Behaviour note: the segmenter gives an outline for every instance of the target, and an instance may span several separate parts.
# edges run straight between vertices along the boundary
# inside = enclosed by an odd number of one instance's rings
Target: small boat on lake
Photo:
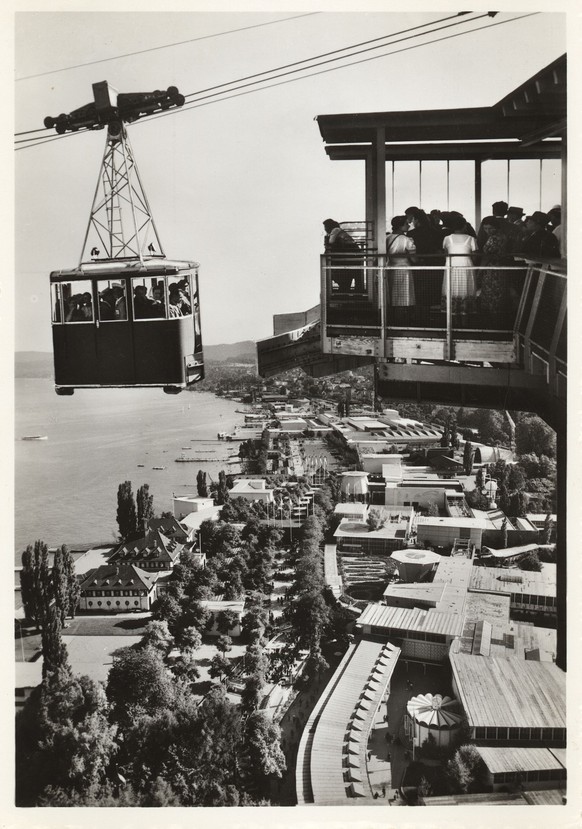
[[[35,441],[48,440],[48,436],[44,435],[28,435],[21,438],[24,441]]]
[[[152,469],[155,470],[163,470],[167,467],[163,466],[153,466]]]

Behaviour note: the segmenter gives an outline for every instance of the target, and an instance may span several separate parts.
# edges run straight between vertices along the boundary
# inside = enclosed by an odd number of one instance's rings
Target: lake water
[[[238,451],[238,442],[216,441],[217,431],[230,431],[245,418],[235,410],[245,408],[239,403],[201,392],[166,395],[159,389],[77,390],[72,397],[56,396],[51,380],[27,379],[15,380],[15,561],[20,564],[20,553],[25,546],[40,538],[48,544],[113,541],[117,534],[116,512],[118,484],[126,480],[132,481],[134,494],[142,484],[149,483],[155,513],[172,509],[172,493],[196,492],[196,474],[201,468],[216,480],[221,469],[230,474],[240,471],[240,466],[229,461],[229,456]],[[174,459],[182,455],[207,459],[208,462],[176,463]],[[22,435],[47,435],[47,441],[21,441]]]

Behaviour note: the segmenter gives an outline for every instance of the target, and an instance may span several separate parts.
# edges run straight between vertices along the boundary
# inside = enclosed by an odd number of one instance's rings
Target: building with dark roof
[[[135,565],[126,563],[116,564],[109,563],[88,572],[80,583],[79,610],[97,612],[101,611],[110,612],[127,612],[132,610],[149,611],[157,593],[156,585],[158,577],[158,573],[148,573]]]
[[[181,553],[192,546],[188,541],[185,533],[182,529],[180,534],[159,526],[155,529],[149,529],[145,537],[121,544],[108,560],[112,564],[132,564],[141,569],[151,571],[171,570],[179,559]]]

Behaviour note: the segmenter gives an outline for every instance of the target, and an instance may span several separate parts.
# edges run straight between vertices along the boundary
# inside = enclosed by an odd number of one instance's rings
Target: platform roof
[[[523,660],[487,657],[476,658],[472,655],[457,653],[451,650],[450,660],[462,704],[471,727],[484,727],[554,728],[565,729],[566,680],[565,673],[554,664]]]
[[[310,769],[313,802],[317,805],[345,805],[354,792],[350,790],[350,783],[360,783],[364,776],[367,782],[355,794],[360,797],[371,796],[365,768],[366,739],[357,739],[360,732],[367,734],[371,726],[373,715],[398,660],[400,649],[393,646],[364,639],[360,641],[348,662],[340,667],[333,689],[322,710],[316,726],[311,748]],[[380,680],[372,702],[361,699],[362,691],[367,681],[373,674]],[[345,746],[345,742],[361,745],[358,753],[349,752]]]
[[[565,128],[566,110],[566,55],[562,55],[492,106],[452,109],[338,114],[317,116],[317,120],[322,138],[328,144],[327,151],[331,158],[364,158],[379,129],[385,129],[386,158],[418,159],[423,158],[478,158],[539,157],[544,154],[560,156],[559,141],[542,141],[549,138],[560,138]],[[435,142],[448,142],[445,147]]]
[[[491,774],[524,771],[544,771],[563,768],[562,764],[551,751],[545,748],[515,747],[477,746],[477,750],[485,762]]]
[[[543,563],[541,572],[531,571],[526,571],[516,568],[484,567],[474,567],[471,572],[470,591],[498,592],[509,594],[522,594],[556,597],[557,564],[549,563]]]

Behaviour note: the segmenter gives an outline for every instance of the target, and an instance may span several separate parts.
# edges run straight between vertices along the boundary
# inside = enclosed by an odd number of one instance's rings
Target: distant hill
[[[29,351],[17,351],[15,355],[15,377],[24,378],[53,378],[53,360],[51,352]],[[253,341],[249,340],[230,344],[213,345],[204,347],[205,359],[212,362],[236,361],[247,362],[256,360],[256,347]]]
[[[241,359],[241,361],[247,362],[249,358],[256,359],[256,346],[255,341],[249,340],[228,344],[224,344],[209,346],[204,346],[204,355],[206,360],[215,362],[230,361]]]

